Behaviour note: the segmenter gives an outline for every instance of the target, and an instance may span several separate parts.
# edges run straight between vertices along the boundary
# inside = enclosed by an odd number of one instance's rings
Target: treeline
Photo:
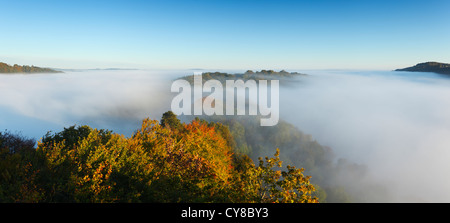
[[[432,72],[440,74],[445,74],[450,75],[450,64],[445,63],[433,62],[427,62],[423,63],[420,63],[414,66],[406,68],[401,69],[397,69],[394,71],[401,71],[420,72]]]
[[[317,202],[315,186],[309,182],[310,177],[303,174],[304,170],[289,165],[282,169],[279,150],[272,149],[272,157],[258,158],[257,166],[244,152],[237,150],[238,144],[228,126],[220,123],[196,119],[186,124],[181,122],[172,112],[166,112],[160,122],[148,119],[144,120],[141,127],[130,138],[107,130],[99,130],[86,126],[72,126],[60,132],[46,134],[35,148],[34,141],[25,137],[7,132],[0,133],[0,202],[247,202]]]
[[[255,71],[249,70],[244,73],[239,74],[232,74],[221,72],[204,72],[201,74],[203,83],[204,82],[212,79],[220,81],[223,84],[225,84],[226,80],[235,80],[239,79],[246,80],[257,80],[255,81],[262,80],[279,80],[283,84],[287,82],[286,80],[292,81],[294,77],[302,76],[306,76],[306,74],[295,72],[288,72],[284,70],[278,71],[271,70],[267,70]],[[195,75],[190,75],[180,78],[186,80],[193,85]]]
[[[44,68],[33,66],[24,65],[22,66],[15,64],[12,66],[2,62],[0,62],[0,73],[62,73],[61,71],[57,71],[49,68]]]

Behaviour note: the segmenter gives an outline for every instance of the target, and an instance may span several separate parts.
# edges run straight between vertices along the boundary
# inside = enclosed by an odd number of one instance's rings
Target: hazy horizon
[[[291,72],[301,72],[305,73],[309,71],[394,71],[395,69],[399,69],[408,67],[413,66],[419,63],[428,62],[432,62],[447,63],[444,61],[421,61],[413,62],[406,66],[402,67],[393,65],[392,67],[381,67],[376,69],[370,68],[318,68],[278,68],[276,69],[268,67],[228,68],[205,68],[201,67],[189,68],[191,67],[174,69],[172,68],[162,68],[138,67],[140,66],[132,67],[125,67],[117,66],[117,64],[112,64],[109,66],[92,66],[79,68],[69,67],[60,67],[48,66],[44,64],[31,64],[17,63],[16,64],[17,60],[11,60],[16,62],[12,63],[5,61],[0,61],[7,64],[11,66],[17,64],[20,66],[26,65],[27,66],[37,66],[37,67],[54,69],[60,71],[65,71],[70,72],[75,71],[98,70],[134,70],[157,71],[167,71],[171,72],[175,71],[210,72],[228,72],[234,74],[240,73],[244,73],[248,70],[256,71],[265,70],[271,70],[278,71],[285,70]]]
[[[190,69],[194,68],[215,69],[393,69],[411,66],[426,61],[450,62],[450,30],[444,28],[449,17],[450,3],[444,0],[421,1],[415,0],[383,1],[330,1],[294,1],[290,0],[274,1],[189,1],[101,1],[91,2],[81,1],[73,2],[20,0],[4,2],[4,8],[20,8],[21,14],[8,9],[0,14],[0,20],[7,21],[3,25],[8,32],[1,33],[0,40],[3,44],[0,60],[7,63],[73,69],[79,69],[113,67],[151,69]]]

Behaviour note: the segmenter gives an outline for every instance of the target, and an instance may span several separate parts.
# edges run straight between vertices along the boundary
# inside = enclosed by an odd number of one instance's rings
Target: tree
[[[277,202],[316,202],[318,198],[313,198],[311,194],[315,189],[309,182],[309,177],[303,175],[303,170],[288,166],[286,171],[280,171],[281,163],[278,149],[274,158],[266,158],[266,163],[261,159],[258,167],[248,156],[237,151],[231,134],[227,126],[202,120],[194,120],[187,124],[181,124],[174,114],[167,113],[163,120],[180,124],[175,132],[170,124],[163,126],[156,120],[145,119],[140,127],[130,138],[105,130],[99,130],[86,126],[64,128],[62,132],[52,134],[48,133],[38,145],[36,149],[16,149],[21,144],[16,141],[6,144],[0,133],[0,202],[111,202]]]
[[[260,187],[259,195],[262,202],[283,203],[317,203],[319,198],[312,197],[312,193],[315,191],[315,187],[309,182],[310,176],[304,176],[303,173],[304,169],[299,169],[292,166],[288,165],[286,171],[275,170],[275,168],[279,168],[282,166],[282,162],[279,158],[279,149],[277,149],[273,158],[265,157],[265,163],[261,157],[259,160],[259,165],[256,172],[260,181]]]
[[[182,126],[180,121],[175,114],[171,111],[168,111],[164,113],[161,119],[160,124],[165,127],[167,126],[171,128],[173,130],[177,130],[181,128],[181,126]]]
[[[35,142],[34,140],[23,136],[17,133],[15,134],[5,131],[4,133],[0,132],[0,202],[36,202],[42,199],[43,195],[43,192],[38,183],[39,166],[34,153],[34,148]]]
[[[34,148],[35,144],[35,140],[30,138],[25,137],[23,136],[19,133],[14,134],[8,131],[4,131],[6,132],[0,132],[0,148],[8,149],[10,153],[14,153],[18,152],[22,150],[29,150]]]
[[[9,65],[5,63],[0,62],[0,73],[62,73],[61,71],[57,71],[49,68],[43,68],[32,65],[31,67],[27,65],[20,66],[20,65],[15,64],[12,66]]]

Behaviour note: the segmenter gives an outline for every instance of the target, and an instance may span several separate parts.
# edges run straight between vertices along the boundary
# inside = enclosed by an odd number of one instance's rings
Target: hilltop
[[[24,65],[22,66],[15,64],[12,66],[2,62],[0,62],[0,73],[62,73],[62,71],[58,71],[48,68],[40,68],[42,67]]]
[[[249,70],[244,73],[233,74],[218,72],[205,72],[201,73],[203,82],[213,79],[218,80],[223,83],[227,80],[235,80],[239,79],[246,80],[273,80],[275,79],[283,82],[286,78],[287,79],[292,82],[292,78],[298,76],[306,76],[306,74],[295,72],[288,72],[284,70],[279,71],[279,72],[271,70],[267,70],[255,71]],[[191,76],[187,76],[180,78],[186,80],[193,84],[194,76],[190,75]]]
[[[412,67],[405,68],[401,69],[397,69],[394,71],[401,71],[420,72],[432,72],[440,74],[445,74],[450,75],[450,64],[435,62],[426,62],[424,63],[420,63]]]

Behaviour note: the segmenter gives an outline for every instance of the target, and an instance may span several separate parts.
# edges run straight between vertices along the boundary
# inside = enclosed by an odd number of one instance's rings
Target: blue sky
[[[1,33],[0,61],[4,62],[61,68],[103,68],[110,67],[168,69],[190,69],[194,68],[215,69],[390,69],[408,66],[427,61],[450,62],[450,1],[442,0],[417,1],[413,0],[379,1],[353,0],[260,1],[242,0],[145,1],[0,1],[2,8],[0,15]]]

